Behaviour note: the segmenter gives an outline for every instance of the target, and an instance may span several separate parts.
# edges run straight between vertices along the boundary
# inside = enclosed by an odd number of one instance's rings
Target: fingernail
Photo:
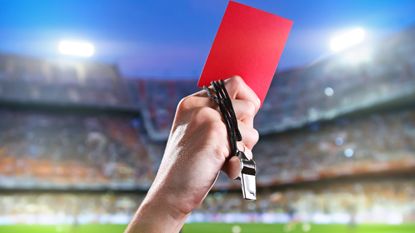
[[[258,109],[261,105],[261,100],[257,97],[256,101],[257,103]]]
[[[246,156],[250,159],[254,158],[253,157],[253,154],[251,150],[247,149],[244,151],[244,152]]]

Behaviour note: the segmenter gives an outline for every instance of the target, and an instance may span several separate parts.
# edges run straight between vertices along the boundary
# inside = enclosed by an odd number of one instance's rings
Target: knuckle
[[[253,133],[252,131],[254,146],[259,140],[259,134],[258,130],[254,129],[253,128]]]
[[[191,107],[192,97],[190,96],[185,96],[187,97],[183,97],[180,101],[177,107],[177,110],[180,111],[186,110],[190,108]]]
[[[231,77],[232,79],[232,81],[233,79],[235,83],[243,83],[243,81],[242,77],[238,75],[235,75]]]
[[[231,79],[233,82],[234,87],[238,89],[243,88],[245,84],[243,80],[240,76],[233,76]]]
[[[207,126],[210,132],[215,136],[222,136],[218,138],[220,138],[227,135],[226,127],[224,123],[221,121],[210,121],[210,124]]]
[[[193,117],[194,115],[195,120],[199,121],[212,120],[214,119],[216,114],[217,114],[214,110],[208,107],[201,107],[195,111]]]
[[[259,139],[259,134],[257,130],[255,129],[251,129],[245,133],[248,133],[248,135],[243,135],[243,141],[250,149],[254,146],[255,146]]]
[[[221,145],[223,146],[217,146],[214,151],[215,156],[220,160],[222,160],[226,159],[229,155],[229,150],[227,146]]]
[[[221,121],[209,121],[209,123],[206,123],[205,126],[207,131],[205,135],[206,139],[209,143],[209,144],[213,145],[215,157],[220,161],[224,160],[225,158],[229,156],[230,151],[229,150],[229,143],[227,137],[227,132],[225,124]]]
[[[255,95],[253,98],[251,103],[254,105],[255,111],[255,115],[256,113],[259,109],[261,106],[261,100]]]
[[[244,81],[243,81],[242,77],[241,77],[237,75],[236,75],[234,76],[233,76],[227,79],[226,82],[229,86],[231,88],[238,88],[244,85]]]
[[[249,101],[246,101],[246,106],[245,108],[248,116],[250,117],[254,117],[256,112],[256,107],[253,102]]]

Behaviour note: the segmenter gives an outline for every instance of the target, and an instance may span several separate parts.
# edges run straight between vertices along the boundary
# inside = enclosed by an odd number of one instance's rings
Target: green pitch
[[[343,225],[318,225],[298,224],[294,225],[280,224],[231,224],[209,223],[197,223],[193,224],[188,224],[183,228],[183,233],[415,233],[415,225],[408,224],[400,225],[359,225],[353,228]],[[94,225],[71,226],[54,226],[24,225],[0,226],[0,233],[122,233],[125,228],[125,225]]]

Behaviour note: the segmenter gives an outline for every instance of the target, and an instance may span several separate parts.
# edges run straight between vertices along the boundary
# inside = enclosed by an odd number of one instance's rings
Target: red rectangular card
[[[260,99],[262,104],[267,93],[293,23],[292,21],[236,2],[230,1],[228,5],[217,33],[198,83],[199,87],[210,85],[211,81],[229,78],[234,75],[238,75],[242,77],[247,84],[252,88]]]

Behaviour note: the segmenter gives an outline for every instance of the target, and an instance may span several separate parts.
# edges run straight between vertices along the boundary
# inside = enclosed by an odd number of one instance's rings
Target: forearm
[[[175,118],[162,161],[154,181],[147,195],[127,229],[124,233],[177,233],[181,228],[192,211],[200,205],[216,181],[219,172],[223,169],[231,178],[235,178],[240,172],[240,161],[235,157],[229,159],[229,147],[227,129],[222,120],[222,116],[205,92],[198,92],[183,99],[178,105]],[[253,127],[253,119],[261,103],[253,91],[246,85],[240,77],[234,77],[226,83],[234,108],[242,138],[242,144],[248,154],[258,140],[258,133]]]
[[[133,219],[124,233],[161,233],[159,232],[168,233],[178,233],[186,220],[187,215],[171,207],[166,203],[164,201],[162,197],[158,197],[151,195],[147,196],[137,211]]]

